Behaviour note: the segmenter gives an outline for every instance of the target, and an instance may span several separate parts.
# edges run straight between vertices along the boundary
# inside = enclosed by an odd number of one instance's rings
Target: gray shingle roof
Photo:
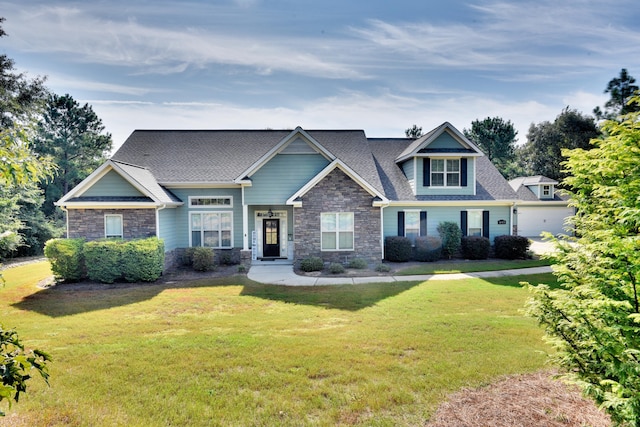
[[[553,199],[539,199],[527,186],[544,184],[551,185],[557,185],[558,182],[545,176],[537,175],[535,176],[520,177],[509,180],[509,184],[515,191],[519,200],[524,201],[567,201],[570,197],[564,194],[560,191],[556,190]]]

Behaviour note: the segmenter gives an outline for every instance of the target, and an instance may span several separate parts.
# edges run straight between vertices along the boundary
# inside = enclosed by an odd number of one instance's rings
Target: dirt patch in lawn
[[[609,416],[599,410],[593,402],[582,397],[580,391],[575,387],[553,379],[554,373],[548,371],[508,377],[488,386],[477,389],[464,389],[450,396],[446,402],[441,405],[426,426],[431,427],[471,427],[481,426],[504,427],[575,427],[587,426],[598,427],[608,427],[612,425]]]

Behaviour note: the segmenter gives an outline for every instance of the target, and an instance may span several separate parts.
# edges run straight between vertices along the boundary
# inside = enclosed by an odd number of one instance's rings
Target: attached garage
[[[531,237],[540,237],[542,232],[548,232],[555,235],[560,234],[567,234],[565,227],[565,223],[566,219],[574,214],[573,208],[567,207],[566,204],[561,206],[555,206],[547,204],[542,206],[523,205],[519,204],[517,208],[517,234],[522,236]]]

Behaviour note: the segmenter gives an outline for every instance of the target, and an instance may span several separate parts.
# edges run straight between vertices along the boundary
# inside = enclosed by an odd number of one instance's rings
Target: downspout
[[[517,231],[515,234],[514,231],[514,221],[513,223],[514,217],[514,211],[516,208],[516,202],[513,202],[510,209],[510,227],[511,225],[510,235],[517,235]]]
[[[156,208],[156,237],[159,238],[160,238],[160,222],[159,213],[160,211],[165,209],[166,208],[166,204],[162,204],[159,208]]]
[[[380,236],[381,252],[381,256],[380,261],[384,260],[384,215],[383,211],[386,206],[387,208],[389,204],[380,206]]]
[[[61,210],[65,213],[66,231],[66,237],[68,240],[69,236],[69,218],[68,211],[66,207],[67,206],[60,206]]]

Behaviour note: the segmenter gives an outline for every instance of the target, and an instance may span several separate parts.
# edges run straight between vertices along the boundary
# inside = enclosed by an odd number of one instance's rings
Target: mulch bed
[[[446,402],[441,405],[425,427],[475,427],[480,426],[503,427],[580,427],[584,426],[599,427],[608,427],[612,425],[609,416],[599,410],[593,402],[582,397],[580,391],[575,387],[553,379],[554,373],[545,371],[528,374],[511,376],[485,387],[474,389],[464,389],[450,396]]]

